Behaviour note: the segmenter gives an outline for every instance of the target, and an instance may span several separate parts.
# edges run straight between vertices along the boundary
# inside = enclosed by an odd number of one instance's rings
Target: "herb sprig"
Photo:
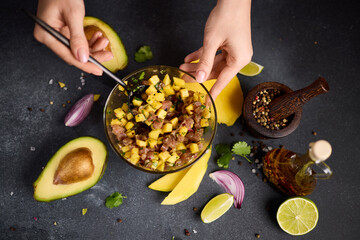
[[[106,200],[105,205],[110,209],[114,208],[112,207],[117,207],[121,205],[123,202],[123,198],[128,198],[125,196],[121,196],[123,195],[118,192],[114,192],[114,193],[107,197]]]
[[[228,168],[230,160],[232,159],[234,153],[235,154],[245,158],[248,162],[252,162],[248,157],[247,155],[249,155],[251,151],[251,147],[244,141],[240,141],[235,143],[232,147],[228,144],[217,144],[215,148],[218,155],[221,157],[217,159],[217,163],[219,167]]]

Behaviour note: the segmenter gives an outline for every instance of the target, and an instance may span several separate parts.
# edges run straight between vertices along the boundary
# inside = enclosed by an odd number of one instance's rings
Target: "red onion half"
[[[94,99],[94,95],[92,94],[88,94],[75,103],[70,110],[66,116],[64,121],[65,125],[71,127],[75,126],[79,124],[87,117],[90,112],[93,105]]]
[[[240,178],[235,174],[227,170],[220,170],[209,174],[209,177],[215,181],[218,184],[224,188],[226,192],[233,195],[234,197],[234,204],[235,208],[239,208],[240,209],[244,198],[245,190],[244,185]]]

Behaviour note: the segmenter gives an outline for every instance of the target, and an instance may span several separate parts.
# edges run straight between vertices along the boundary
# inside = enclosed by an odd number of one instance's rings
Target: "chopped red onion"
[[[90,112],[93,105],[94,99],[94,95],[92,94],[88,94],[75,103],[70,110],[66,116],[64,121],[66,126],[72,127],[77,125],[81,123],[88,115]]]
[[[244,198],[245,190],[244,185],[240,178],[235,174],[227,170],[220,170],[209,174],[209,177],[215,181],[218,184],[224,188],[226,192],[233,195],[234,197],[234,204],[235,208],[239,208],[240,209]]]

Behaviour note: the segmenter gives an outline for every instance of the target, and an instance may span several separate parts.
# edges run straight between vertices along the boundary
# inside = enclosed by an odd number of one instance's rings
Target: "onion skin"
[[[79,100],[75,103],[67,114],[64,120],[65,126],[72,127],[76,126],[82,122],[89,114],[92,108],[94,100],[94,94],[88,94]]]
[[[226,192],[233,195],[234,197],[234,204],[235,208],[239,208],[240,209],[244,198],[245,192],[244,184],[243,183],[239,177],[235,174],[227,170],[220,170],[209,174],[209,177],[215,181],[218,184],[223,187]]]

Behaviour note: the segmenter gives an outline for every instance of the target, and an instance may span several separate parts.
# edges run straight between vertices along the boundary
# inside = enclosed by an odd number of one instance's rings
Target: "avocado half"
[[[105,37],[109,40],[109,44],[105,50],[111,51],[113,55],[113,59],[102,63],[107,68],[114,73],[125,68],[128,63],[128,57],[124,46],[120,38],[113,28],[103,21],[97,18],[89,16],[84,17],[84,30],[87,40],[90,40],[93,35],[96,31],[101,31],[104,37]]]
[[[47,202],[63,198],[77,194],[90,188],[96,184],[102,177],[106,168],[108,153],[106,146],[101,140],[93,137],[86,136],[73,139],[64,145],[53,155],[40,175],[33,185],[34,189],[34,198],[38,201]]]

